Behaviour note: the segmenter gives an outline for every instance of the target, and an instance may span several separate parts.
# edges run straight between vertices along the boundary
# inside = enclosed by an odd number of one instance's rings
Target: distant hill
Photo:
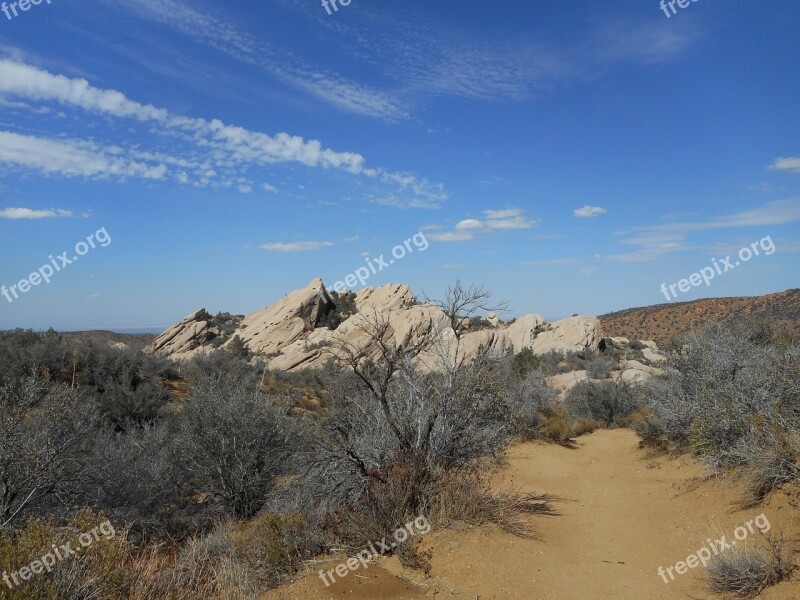
[[[727,323],[732,323],[768,321],[777,326],[784,326],[788,332],[796,337],[800,335],[800,289],[791,289],[783,292],[761,296],[702,299],[688,302],[664,304],[628,309],[599,316],[605,336],[625,336],[631,339],[653,340],[657,342],[665,342],[674,335],[690,331],[705,322],[712,321]]]
[[[84,341],[90,339],[102,343],[111,344],[121,342],[133,349],[142,350],[156,338],[156,334],[124,334],[101,330],[93,330],[89,331],[69,332],[60,333],[66,340],[80,340]]]

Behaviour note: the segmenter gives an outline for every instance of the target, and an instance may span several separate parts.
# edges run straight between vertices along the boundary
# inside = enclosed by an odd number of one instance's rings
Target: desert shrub
[[[785,541],[771,539],[766,537],[766,547],[737,546],[729,549],[715,557],[706,568],[706,573],[711,589],[719,594],[729,594],[739,598],[754,598],[767,588],[789,578],[794,568],[793,564],[785,551]]]
[[[539,367],[540,361],[530,348],[523,348],[520,352],[514,355],[511,368],[512,372],[519,378],[525,378],[529,372]]]
[[[260,394],[253,379],[241,380],[222,379],[218,381],[207,381],[196,388],[191,398],[186,402],[176,423],[174,438],[176,458],[180,468],[191,474],[194,493],[204,496],[210,504],[209,519],[216,512],[241,518],[252,517],[263,505],[276,477],[284,473],[287,461],[293,449],[294,431],[292,421],[285,416],[286,409]]]
[[[622,381],[582,381],[571,388],[566,394],[565,405],[573,419],[588,419],[600,422],[609,427],[626,426],[630,417],[644,407],[644,399],[635,386]]]
[[[509,419],[509,403],[503,391],[503,382],[496,364],[482,356],[467,366],[461,367],[455,377],[442,373],[420,374],[407,364],[390,380],[383,403],[353,374],[331,372],[334,381],[325,381],[329,410],[304,445],[315,449],[298,457],[303,476],[277,495],[269,509],[295,510],[305,516],[310,523],[331,529],[336,537],[354,542],[378,538],[428,510],[440,476],[450,470],[465,467],[482,458],[497,456],[514,434]],[[364,367],[366,377],[380,378],[380,366]]]
[[[73,507],[87,481],[89,437],[99,419],[96,409],[82,396],[62,386],[52,387],[38,379],[25,379],[0,387],[0,529],[25,520],[28,516]]]
[[[586,361],[585,366],[589,378],[594,379],[607,379],[610,377],[614,364],[613,357],[598,356]]]
[[[232,355],[236,359],[249,360],[251,353],[244,341],[239,335],[235,335],[225,347],[225,351]]]
[[[666,377],[651,379],[645,387],[652,412],[636,426],[646,443],[666,449],[693,452],[711,468],[717,470],[739,468],[749,477],[749,499],[761,499],[778,485],[797,479],[800,450],[797,433],[800,426],[800,347],[793,343],[766,344],[763,332],[741,327],[709,325],[700,332],[687,337],[681,345],[675,344],[669,352]]]
[[[239,380],[251,379],[257,376],[258,370],[240,355],[238,356],[234,353],[219,350],[196,354],[183,368],[183,373],[185,377],[194,383],[201,385],[205,382],[210,382],[230,379]]]
[[[266,586],[271,587],[280,583],[285,576],[296,572],[302,562],[321,552],[322,545],[318,537],[301,517],[294,515],[283,516],[273,513],[265,513],[243,526],[234,540],[235,555],[251,578]]]
[[[347,292],[339,293],[331,290],[330,295],[334,305],[333,309],[318,319],[316,327],[327,327],[332,330],[336,330],[340,324],[357,312],[356,300],[356,296],[355,292]]]
[[[562,362],[564,359],[564,354],[552,350],[540,356],[539,357],[539,365],[544,375],[550,376],[559,374],[563,372],[562,367]]]
[[[168,421],[138,427],[134,424],[123,423],[119,428],[106,427],[93,435],[89,460],[92,467],[88,478],[91,484],[85,488],[82,498],[85,505],[96,506],[116,522],[127,524],[133,537],[139,539],[152,537],[183,536],[195,530],[191,508],[197,505],[190,500],[192,495],[190,474],[180,468],[176,456],[174,425]]]
[[[541,373],[537,370],[527,372],[525,377],[517,381],[509,381],[507,387],[507,399],[510,410],[509,414],[511,428],[514,434],[524,439],[536,439],[542,437],[552,440],[540,430],[550,415],[554,413],[556,393],[547,385]]]
[[[569,445],[573,436],[573,423],[568,411],[564,408],[556,410],[554,409],[545,412],[541,423],[537,429],[537,434],[539,438],[551,441],[558,444],[565,445]]]

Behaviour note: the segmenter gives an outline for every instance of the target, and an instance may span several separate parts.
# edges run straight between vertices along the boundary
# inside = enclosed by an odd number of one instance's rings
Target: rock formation
[[[504,325],[496,314],[489,314],[487,320],[491,326],[477,329],[466,328],[459,341],[450,326],[447,316],[434,304],[417,304],[410,286],[391,283],[378,288],[366,287],[355,293],[355,313],[341,322],[335,331],[320,326],[320,319],[337,308],[321,279],[314,279],[304,288],[291,292],[273,304],[250,314],[226,328],[220,328],[213,317],[204,309],[198,310],[163,332],[147,350],[179,360],[191,358],[200,352],[231,343],[234,336],[238,336],[252,353],[265,357],[270,368],[289,371],[321,366],[333,358],[337,347],[342,342],[364,350],[364,356],[380,359],[380,348],[367,332],[370,323],[378,319],[387,322],[385,341],[395,348],[408,347],[421,339],[435,339],[436,343],[418,358],[419,367],[434,370],[441,360],[470,362],[482,347],[495,355],[517,353],[527,347],[539,356],[553,350],[560,352],[598,350],[603,339],[598,319],[591,317],[573,317],[550,323],[537,313],[523,316],[510,325]],[[654,344],[646,347],[648,363],[659,357]],[[644,372],[630,364],[632,371]]]

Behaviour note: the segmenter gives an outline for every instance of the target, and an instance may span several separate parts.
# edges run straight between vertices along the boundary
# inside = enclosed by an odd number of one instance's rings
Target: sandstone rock
[[[487,320],[493,327],[497,327],[500,323],[500,319],[496,312],[492,311],[487,314]]]
[[[659,352],[655,351],[648,347],[647,347],[642,350],[642,353],[645,359],[652,363],[657,363],[665,361],[666,357]]]
[[[616,372],[615,379],[635,383],[644,382],[654,376],[661,375],[664,371],[661,369],[645,365],[639,361],[633,360],[628,360],[620,365],[620,371]]]
[[[219,334],[210,327],[211,315],[204,309],[199,309],[186,317],[181,321],[167,329],[160,335],[147,347],[145,351],[179,360],[191,358],[200,349]]]
[[[562,395],[580,382],[588,380],[588,374],[586,370],[579,370],[550,376],[545,378],[546,381],[550,387],[562,393]]]
[[[545,320],[541,315],[535,314],[529,314],[518,319],[505,330],[513,345],[515,354],[519,352],[524,348],[531,348],[533,345],[533,340],[544,330]]]
[[[379,308],[385,310],[391,310],[411,306],[412,300],[414,296],[410,286],[399,284],[388,284],[377,288],[366,287],[356,292],[356,305],[357,311],[361,312],[370,306]]]
[[[480,348],[483,347],[487,349],[492,356],[500,356],[504,354],[508,351],[513,351],[513,345],[509,337],[505,332],[487,329],[465,334],[461,339],[459,347],[459,357],[464,359],[465,364],[469,364],[477,355]]]
[[[272,305],[246,316],[236,334],[241,337],[252,352],[275,353],[313,331],[319,319],[333,309],[333,305],[321,279],[316,279],[311,281],[305,288],[291,292]]]
[[[597,350],[602,339],[600,321],[595,317],[582,316],[578,317],[572,317],[552,323],[547,330],[540,333],[533,339],[531,348],[535,354],[541,355],[553,350],[560,352],[589,350]]]

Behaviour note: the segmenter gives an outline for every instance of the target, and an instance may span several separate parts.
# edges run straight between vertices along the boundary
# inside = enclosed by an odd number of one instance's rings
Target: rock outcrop
[[[205,309],[201,308],[187,316],[183,320],[167,329],[154,340],[152,344],[147,347],[145,351],[179,360],[190,359],[220,334],[211,325],[212,316]]]
[[[257,311],[246,316],[237,333],[251,351],[268,355],[279,352],[291,344],[314,331],[319,319],[335,307],[321,279],[314,279],[305,288],[291,292],[272,305]]]
[[[598,350],[602,336],[600,322],[596,317],[580,316],[559,320],[547,326],[546,330],[535,336],[531,343],[531,348],[535,354],[540,355],[552,351],[562,352],[588,350]]]
[[[417,304],[410,286],[391,283],[378,288],[366,287],[355,293],[355,313],[341,322],[335,331],[319,326],[321,318],[336,308],[321,279],[314,279],[304,288],[291,292],[273,304],[223,326],[224,333],[204,308],[193,313],[161,334],[147,350],[177,359],[189,359],[205,349],[230,344],[234,336],[240,337],[250,351],[265,357],[270,368],[287,371],[321,366],[334,357],[337,345],[343,343],[362,349],[365,356],[379,360],[382,350],[368,332],[376,319],[384,320],[388,325],[384,341],[395,349],[412,346],[422,339],[432,339],[436,342],[418,358],[419,367],[430,370],[440,368],[442,359],[450,363],[471,361],[483,347],[496,356],[529,348],[536,354],[557,351],[597,349],[602,338],[597,320],[593,317],[574,317],[551,323],[536,314],[526,315],[506,327],[495,313],[490,313],[486,320],[492,327],[475,330],[466,327],[459,343],[445,313],[434,304]]]

